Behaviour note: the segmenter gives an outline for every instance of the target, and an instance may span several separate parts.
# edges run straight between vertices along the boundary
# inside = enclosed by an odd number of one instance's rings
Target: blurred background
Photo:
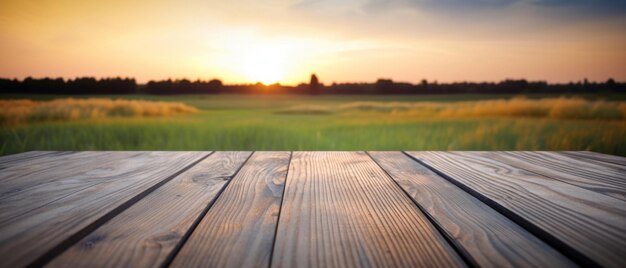
[[[481,0],[463,1],[400,0],[298,1],[112,1],[0,1],[0,155],[33,150],[588,150],[626,156],[626,1]]]

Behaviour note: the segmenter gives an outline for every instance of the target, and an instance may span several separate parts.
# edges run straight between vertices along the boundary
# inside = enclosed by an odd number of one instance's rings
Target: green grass
[[[354,111],[338,113],[304,114],[288,114],[276,112],[287,107],[302,105],[338,105],[342,103],[356,101],[415,101],[446,102],[452,105],[457,101],[510,98],[514,96],[492,95],[391,96],[322,96],[318,97],[300,96],[205,95],[201,96],[112,96],[118,98],[125,98],[184,102],[200,109],[198,113],[146,118],[107,118],[66,122],[45,122],[3,127],[0,131],[0,154],[10,154],[32,150],[589,150],[626,156],[626,120],[576,120],[570,119],[511,117],[470,117],[462,118],[417,116],[409,114],[368,111]],[[624,99],[620,97],[585,95],[586,99]],[[34,99],[50,99],[50,96],[3,96],[4,98],[27,97]]]

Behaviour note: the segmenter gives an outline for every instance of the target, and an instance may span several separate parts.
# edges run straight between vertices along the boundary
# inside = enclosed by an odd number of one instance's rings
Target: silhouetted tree
[[[378,79],[374,87],[375,88],[375,92],[379,94],[388,93],[390,93],[394,86],[394,82],[390,79]]]
[[[626,86],[624,86],[623,82],[621,88],[620,85],[612,78],[610,78],[606,81],[605,86],[607,91],[615,92],[624,93],[626,92]]]
[[[309,88],[310,94],[315,95],[321,94],[320,93],[320,86],[319,81],[316,75],[314,74],[312,74],[310,79]]]
[[[616,84],[615,80],[613,78],[609,78],[606,82],[606,85],[609,86],[615,86]]]

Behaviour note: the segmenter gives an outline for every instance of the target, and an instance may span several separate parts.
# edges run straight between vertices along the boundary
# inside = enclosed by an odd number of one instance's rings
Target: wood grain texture
[[[29,152],[25,152],[16,154],[1,156],[0,159],[0,170],[4,168],[5,165],[12,163],[22,163],[26,161],[46,155],[51,154],[59,153],[60,152],[50,151],[27,151]]]
[[[521,169],[534,173],[555,179],[590,190],[626,201],[626,168],[616,167],[609,163],[599,163],[592,160],[585,161],[559,153],[553,152],[529,152],[477,152],[475,153]]]
[[[228,185],[204,217],[172,262],[172,267],[267,267],[269,263],[280,207],[290,156],[290,152],[255,152],[252,156]]]
[[[574,263],[521,227],[469,194],[415,161],[401,152],[369,152],[372,158],[400,185],[445,232],[452,241],[480,267],[574,267]]]
[[[294,152],[289,171],[272,260],[272,267],[392,267],[396,266],[415,267],[456,267],[465,265],[463,261],[445,239],[394,182],[369,156],[362,152]]]
[[[0,174],[0,183],[2,183],[2,187],[7,187],[6,183],[22,182],[26,179],[30,179],[29,176],[19,176],[22,175],[30,175],[31,172],[39,172],[44,169],[71,163],[70,159],[79,159],[86,155],[92,154],[94,152],[28,152],[26,153],[2,157],[0,163],[0,170],[3,170]]]
[[[210,203],[216,198],[223,188],[251,154],[251,152],[216,152],[157,189],[77,243],[46,266],[53,267],[160,267],[173,252],[175,248],[181,241],[186,233],[199,218]]]
[[[124,155],[117,153],[113,155],[93,153],[89,156],[94,161],[86,163],[107,163],[105,168],[94,167],[83,162],[81,166],[73,167],[62,165],[47,170],[41,180],[50,180],[60,182],[49,187],[51,198],[46,198],[44,192],[38,192],[37,200],[41,204],[33,204],[26,201],[35,197],[30,194],[13,199],[7,205],[4,199],[1,206],[19,208],[22,201],[28,203],[33,209],[17,214],[3,212],[3,215],[12,215],[12,217],[0,219],[0,255],[5,266],[14,267],[30,264],[38,264],[52,257],[62,248],[70,246],[96,227],[159,186],[165,181],[206,156],[207,152],[129,152],[134,156],[121,163],[108,160],[110,158],[118,158]],[[63,197],[57,193],[67,187],[74,187],[74,184],[82,184],[87,181],[92,184],[85,188],[73,190]],[[38,170],[32,170],[30,174],[39,174]]]
[[[144,152],[78,152],[63,154],[50,154],[18,164],[11,164],[0,173],[0,225],[17,217],[51,202],[58,200],[71,194],[88,188],[116,177],[123,176],[142,163],[148,153]]]
[[[615,164],[622,166],[626,166],[626,157],[621,156],[617,156],[588,151],[562,151],[561,153],[576,157],[598,161]]]
[[[626,205],[624,201],[516,168],[476,153],[468,152],[410,152],[409,154],[429,166],[439,171],[455,183],[503,213],[567,255],[584,265],[600,265],[608,267],[623,267],[626,250]]]

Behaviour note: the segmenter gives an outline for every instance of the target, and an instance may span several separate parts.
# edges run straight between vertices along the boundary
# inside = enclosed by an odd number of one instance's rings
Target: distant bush
[[[337,105],[315,106],[300,105],[280,110],[276,113],[291,114],[329,114],[335,112],[349,112],[353,111],[366,112],[377,112],[425,117],[447,117],[451,118],[468,117],[539,117],[561,119],[583,119],[606,120],[626,120],[626,102],[593,101],[580,98],[568,98],[564,97],[558,98],[532,99],[518,97],[513,99],[503,100],[469,101],[444,103],[438,102],[379,102],[375,101],[351,102]]]
[[[5,125],[34,122],[57,121],[101,118],[112,117],[132,117],[155,116],[165,116],[182,113],[196,112],[198,109],[179,102],[164,102],[152,101],[92,98],[86,99],[76,99],[68,98],[49,101],[15,100],[0,100],[0,124]]]

